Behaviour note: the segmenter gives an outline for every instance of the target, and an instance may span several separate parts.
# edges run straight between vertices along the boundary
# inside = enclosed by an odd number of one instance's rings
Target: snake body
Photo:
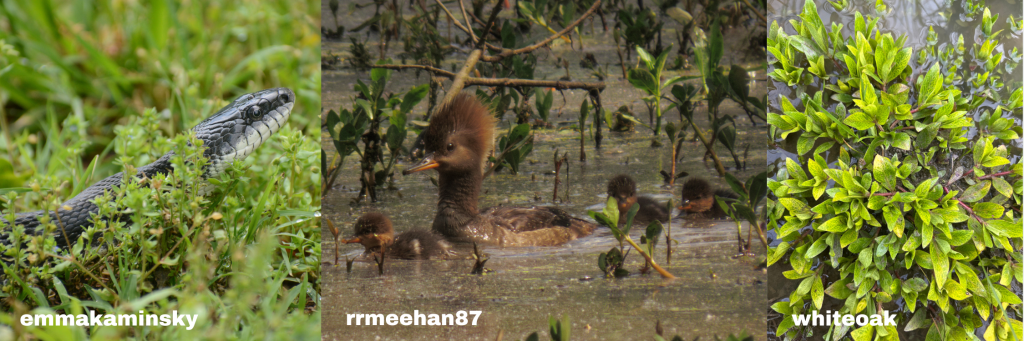
[[[289,88],[276,88],[243,95],[191,129],[205,147],[204,156],[209,160],[203,171],[202,180],[217,177],[235,160],[243,160],[287,122],[294,105],[295,95]],[[124,172],[119,172],[95,183],[62,204],[59,210],[59,224],[55,239],[59,247],[66,248],[76,243],[84,230],[93,225],[93,214],[98,212],[98,207],[93,203],[94,199],[121,185]],[[58,223],[58,216],[55,212],[35,211],[16,215],[13,225],[24,225],[27,233],[40,235],[43,231],[39,218],[49,214],[51,222]],[[171,151],[149,164],[137,168],[136,178],[151,178],[158,174],[166,174],[174,169],[170,161],[175,151]],[[0,243],[9,244],[6,231],[0,238]],[[9,225],[6,219],[0,218],[0,227]],[[128,216],[121,216],[120,221],[128,220]]]

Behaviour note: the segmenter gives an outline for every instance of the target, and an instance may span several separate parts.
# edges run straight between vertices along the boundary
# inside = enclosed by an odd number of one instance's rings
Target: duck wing
[[[597,225],[572,216],[560,209],[553,207],[491,207],[483,211],[470,225],[487,225],[502,231],[500,238],[496,238],[501,246],[550,246],[563,244],[571,240],[586,236],[592,233]]]
[[[656,220],[664,223],[669,220],[670,213],[667,209],[665,203],[659,202],[647,196],[640,196],[637,201],[640,206],[640,209],[634,219],[634,225],[640,225],[645,226]]]
[[[442,259],[448,257],[451,245],[441,236],[426,230],[411,230],[398,235],[387,252],[390,258],[417,260],[415,259]]]

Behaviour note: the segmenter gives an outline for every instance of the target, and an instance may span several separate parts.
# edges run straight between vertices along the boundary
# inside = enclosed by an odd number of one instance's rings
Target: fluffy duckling
[[[559,245],[591,233],[596,228],[595,224],[574,217],[562,210],[554,207],[493,207],[480,211],[477,206],[483,178],[483,168],[487,153],[493,149],[496,119],[472,94],[460,93],[450,102],[442,104],[433,116],[423,136],[425,155],[421,161],[403,172],[404,175],[434,168],[438,173],[439,200],[432,230],[454,241],[469,241],[508,247]]]
[[[716,197],[734,199],[738,197],[730,191],[722,190],[716,190],[705,180],[698,178],[691,178],[683,185],[682,192],[682,204],[679,208],[681,211],[686,212],[688,217],[704,218],[711,219],[721,219],[729,217],[723,209],[716,203]]]
[[[396,236],[391,222],[384,214],[374,212],[364,214],[357,220],[354,226],[355,238],[342,241],[346,243],[360,243],[366,248],[365,253],[379,253],[384,249],[384,256],[388,258],[417,260],[418,259],[431,259],[444,258],[449,255],[450,244],[441,237],[429,231],[419,230],[407,231]]]
[[[645,196],[637,196],[635,181],[627,175],[619,175],[612,178],[607,185],[607,193],[609,197],[614,197],[617,202],[620,215],[620,225],[624,224],[628,212],[634,203],[639,203],[639,209],[633,221],[634,225],[638,225],[645,226],[656,220],[663,223],[669,220],[670,213],[668,212],[664,203],[660,203],[649,197]]]

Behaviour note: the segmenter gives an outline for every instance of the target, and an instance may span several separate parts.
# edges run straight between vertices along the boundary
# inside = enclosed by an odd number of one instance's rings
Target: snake
[[[243,95],[192,128],[196,138],[203,141],[204,150],[203,155],[208,161],[201,174],[201,181],[218,177],[235,161],[243,160],[268,139],[286,123],[292,111],[296,99],[293,91],[287,88],[273,88]],[[123,183],[124,173],[120,172],[96,182],[62,204],[57,211],[37,211],[16,214],[13,226],[23,225],[27,233],[41,236],[44,227],[39,218],[49,216],[51,222],[59,224],[55,238],[58,247],[65,249],[77,243],[82,233],[94,224],[99,207],[93,202],[95,198],[111,192]],[[135,179],[152,178],[159,174],[166,174],[173,170],[171,160],[175,153],[173,149],[151,163],[136,168]],[[7,234],[0,236],[0,244],[9,245]],[[130,219],[124,214],[117,219],[130,224]],[[10,225],[6,219],[0,218],[0,227]]]

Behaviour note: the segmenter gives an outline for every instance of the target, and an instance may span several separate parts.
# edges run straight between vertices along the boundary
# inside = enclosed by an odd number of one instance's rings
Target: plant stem
[[[709,143],[707,139],[702,132],[698,128],[692,120],[689,122],[695,133],[705,146],[712,157],[715,164],[716,169],[719,173],[720,176],[724,176],[726,172],[717,155],[713,149],[713,145]]]
[[[671,236],[671,219],[667,220],[665,229],[666,245],[666,264],[669,265],[671,264],[671,253],[672,255],[671,246],[672,239]],[[673,200],[669,199],[667,203],[668,210],[670,213],[673,206]],[[673,179],[674,181],[674,174]]]
[[[675,279],[676,277],[662,268],[654,262],[654,260],[647,254],[627,235],[624,237],[627,242],[644,257],[647,262],[664,278],[671,279]]]
[[[592,100],[595,115],[592,121],[594,124],[593,131],[594,135],[593,139],[595,144],[595,149],[600,150],[602,138],[601,129],[601,123],[604,117],[603,110],[600,98],[600,89],[589,89],[589,94]]]
[[[670,173],[667,182],[670,187],[674,185],[675,176],[676,172],[676,160],[678,151],[675,141],[670,140],[669,142],[671,146],[671,160]]]
[[[661,124],[662,118],[662,109],[660,105],[660,101],[661,97],[660,90],[653,94],[656,96],[655,103],[656,109],[655,107],[656,113],[656,122],[654,134],[655,136],[660,135]]]

